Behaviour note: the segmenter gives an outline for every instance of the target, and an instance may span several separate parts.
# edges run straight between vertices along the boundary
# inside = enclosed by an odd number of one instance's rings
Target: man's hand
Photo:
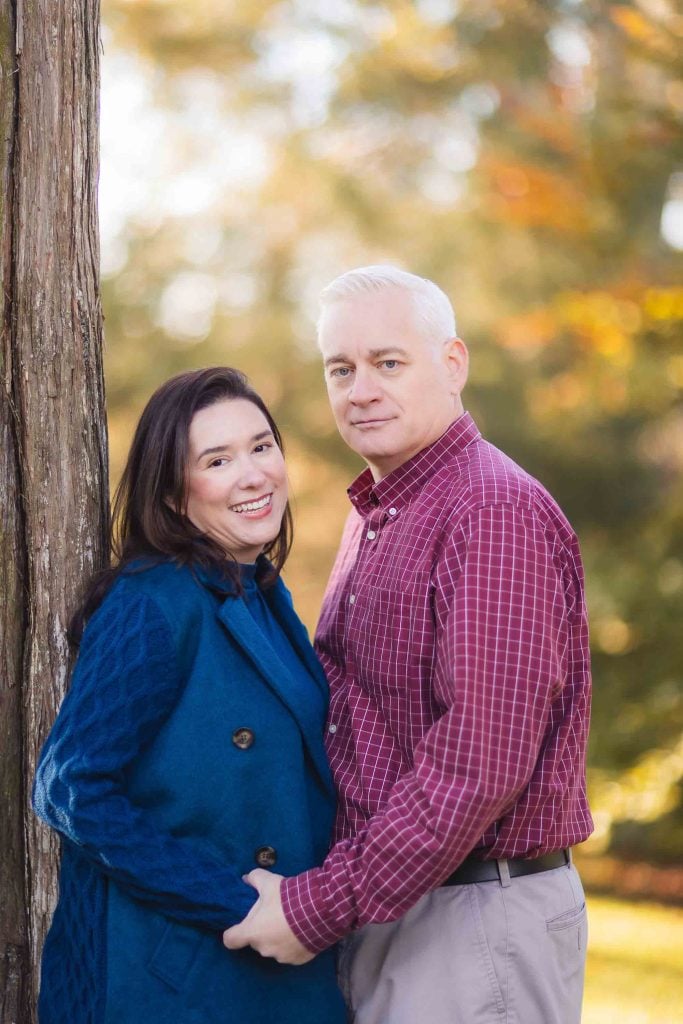
[[[224,932],[223,939],[224,945],[231,950],[250,946],[263,956],[272,958],[281,963],[301,965],[311,960],[316,956],[299,942],[287,923],[280,900],[280,886],[283,876],[260,869],[256,869],[244,876],[244,881],[256,888],[259,894],[258,900],[244,920]]]

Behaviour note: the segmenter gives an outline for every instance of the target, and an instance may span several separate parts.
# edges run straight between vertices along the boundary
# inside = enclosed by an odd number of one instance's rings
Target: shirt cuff
[[[288,924],[295,936],[311,952],[318,954],[335,943],[351,930],[351,925],[347,926],[337,920],[329,920],[325,912],[325,907],[321,884],[321,869],[315,868],[296,876],[285,878],[281,884],[280,894],[283,911]]]

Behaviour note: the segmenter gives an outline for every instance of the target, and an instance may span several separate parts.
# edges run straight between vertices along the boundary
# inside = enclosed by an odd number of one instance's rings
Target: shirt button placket
[[[381,527],[386,518],[386,513],[383,513],[381,509],[377,509],[367,519],[366,539],[371,542],[376,540],[379,535]]]

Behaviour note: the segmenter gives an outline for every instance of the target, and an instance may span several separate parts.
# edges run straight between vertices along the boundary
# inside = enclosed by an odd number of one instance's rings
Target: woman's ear
[[[177,515],[181,516],[185,513],[182,509],[178,509],[175,502],[169,497],[164,497],[163,502],[166,506],[169,509]]]

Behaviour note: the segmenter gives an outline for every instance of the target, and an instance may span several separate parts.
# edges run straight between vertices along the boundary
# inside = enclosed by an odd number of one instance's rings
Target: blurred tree
[[[0,1019],[7,1024],[34,1022],[40,952],[56,896],[58,842],[30,811],[30,793],[36,758],[64,691],[68,667],[66,626],[85,579],[105,558],[107,473],[98,274],[99,251],[95,195],[98,167],[99,17],[97,1],[53,3],[40,0],[24,5],[5,4],[0,19],[0,117],[3,129],[0,150],[0,263],[2,307],[0,358],[0,615],[0,813]]]
[[[315,298],[322,284],[347,267],[388,259],[435,279],[452,297],[474,360],[467,402],[488,435],[554,491],[580,533],[587,567],[594,639],[595,704],[591,767],[599,840],[628,852],[633,829],[611,830],[613,820],[631,818],[622,796],[645,784],[654,790],[638,812],[644,824],[666,814],[683,822],[679,796],[683,765],[669,756],[683,733],[683,631],[683,440],[680,255],[683,244],[683,109],[682,18],[669,0],[604,4],[594,0],[423,0],[374,3],[357,0],[202,0],[107,0],[104,9],[112,77],[104,98],[112,106],[111,177],[104,294],[110,344],[108,368],[115,461],[143,397],[159,379],[188,364],[234,361],[249,373],[272,406],[290,441],[299,533],[290,575],[301,607],[312,624],[345,509],[343,489],[359,465],[336,437],[326,405],[314,343]],[[658,764],[658,782],[640,766]],[[115,104],[129,103],[125,126]],[[134,177],[120,166],[133,158]]]

